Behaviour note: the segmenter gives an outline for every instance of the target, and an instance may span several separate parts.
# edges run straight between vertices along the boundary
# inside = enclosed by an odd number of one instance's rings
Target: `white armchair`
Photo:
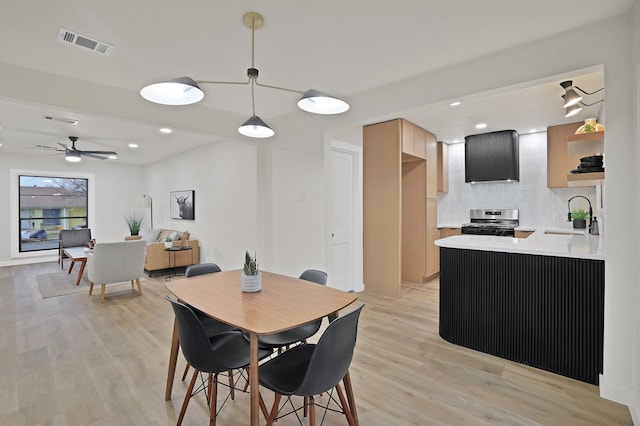
[[[88,276],[90,283],[89,295],[92,295],[94,284],[101,284],[101,303],[104,303],[105,288],[107,284],[130,281],[133,289],[135,279],[137,284],[139,296],[142,294],[140,279],[143,275],[146,242],[143,240],[136,240],[134,241],[114,242],[96,243],[93,249],[93,253],[88,253],[87,260]]]

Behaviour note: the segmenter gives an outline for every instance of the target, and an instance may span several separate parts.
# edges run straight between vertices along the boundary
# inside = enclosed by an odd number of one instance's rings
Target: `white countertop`
[[[580,232],[569,230],[539,229],[527,238],[516,238],[496,236],[474,235],[458,235],[436,240],[435,244],[440,247],[490,251],[549,256],[577,258],[599,260],[604,260],[604,237],[596,235],[590,235],[585,232]]]

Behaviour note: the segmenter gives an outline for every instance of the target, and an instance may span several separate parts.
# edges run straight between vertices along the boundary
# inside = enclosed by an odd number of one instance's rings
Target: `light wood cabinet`
[[[427,131],[424,131],[426,136],[426,147],[427,179],[427,198],[437,198],[438,173],[437,164],[437,139],[435,135]]]
[[[515,238],[527,238],[535,231],[515,231]]]
[[[547,128],[547,186],[550,188],[557,188],[568,187],[567,180],[567,176],[579,163],[579,155],[570,156],[567,147],[567,140],[568,136],[574,134],[578,127],[585,123],[577,122],[563,125],[551,126]]]
[[[401,118],[390,121],[363,126],[363,167],[364,281],[366,290],[396,298],[400,296],[400,281],[423,282],[439,271],[438,248],[432,243],[440,237],[436,226],[437,220],[437,143],[434,135]],[[430,179],[432,183],[433,197],[429,196]],[[433,166],[429,169],[429,154],[432,158]]]
[[[440,234],[440,238],[445,238],[450,236],[461,235],[461,228],[440,228],[439,230]]]
[[[604,180],[604,172],[571,174],[571,170],[575,169],[580,163],[580,158],[604,151],[604,132],[596,132],[587,134],[575,135],[575,132],[584,122],[578,122],[569,124],[547,127],[547,187],[552,188],[559,188],[573,186],[591,186],[601,184]]]
[[[437,192],[445,192],[445,193],[449,191],[449,167],[448,148],[448,144],[441,142],[437,142]]]
[[[437,199],[433,198],[427,198],[426,203],[426,234],[427,238],[426,245],[426,273],[422,280],[428,280],[436,276],[439,271],[439,248],[434,244],[435,240],[439,239],[440,235],[436,222],[437,222]]]

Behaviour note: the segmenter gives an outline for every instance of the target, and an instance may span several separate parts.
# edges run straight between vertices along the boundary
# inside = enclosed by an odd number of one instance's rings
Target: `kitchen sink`
[[[586,233],[582,231],[558,231],[548,230],[544,232],[545,234],[556,235],[583,235]]]

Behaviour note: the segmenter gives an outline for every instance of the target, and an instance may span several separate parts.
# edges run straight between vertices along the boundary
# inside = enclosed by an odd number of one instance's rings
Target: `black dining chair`
[[[306,342],[307,339],[317,333],[321,326],[322,320],[321,318],[314,321],[295,328],[277,333],[258,337],[259,345],[266,348],[280,349],[299,342]],[[316,283],[317,284],[326,285],[328,276],[325,272],[313,269],[307,269],[298,277],[300,279]]]
[[[259,381],[261,385],[275,393],[274,403],[269,414],[263,407],[263,413],[267,419],[267,424],[271,425],[278,418],[290,414],[295,413],[299,421],[298,410],[304,409],[305,416],[309,407],[309,425],[315,426],[315,405],[314,396],[328,391],[329,399],[325,407],[325,412],[332,401],[340,406],[350,425],[355,423],[340,383],[347,373],[352,360],[356,341],[358,320],[364,304],[356,309],[332,321],[322,335],[317,344],[297,345],[259,366]],[[287,402],[291,402],[291,396],[304,396],[304,405],[280,416],[279,403],[283,395],[287,397]],[[339,403],[333,396],[334,387],[338,395]],[[261,396],[261,406],[265,407]]]
[[[212,336],[231,331],[236,331],[237,329],[229,325],[209,316],[193,307],[190,307],[202,323],[208,336]],[[189,266],[185,271],[185,277],[190,277],[220,272],[223,270],[215,263],[203,263]],[[187,363],[181,380],[184,381],[188,373],[189,367],[189,363]],[[232,374],[230,374],[229,377],[231,386],[233,387]]]
[[[177,425],[181,425],[191,397],[206,389],[207,401],[210,412],[210,423],[215,425],[216,417],[218,413],[217,404],[218,374],[225,371],[234,370],[240,371],[246,369],[250,361],[249,345],[239,332],[232,331],[212,336],[208,335],[203,325],[191,308],[165,295],[165,299],[171,303],[175,314],[178,330],[181,350],[185,358],[194,369],[193,375],[186,392],[184,401],[178,418]],[[263,359],[271,354],[271,350],[258,348],[258,358]],[[194,388],[199,372],[201,376],[201,383],[194,392]],[[220,410],[231,394],[231,386],[229,394],[220,405]],[[202,373],[208,373],[208,380],[203,379]]]

